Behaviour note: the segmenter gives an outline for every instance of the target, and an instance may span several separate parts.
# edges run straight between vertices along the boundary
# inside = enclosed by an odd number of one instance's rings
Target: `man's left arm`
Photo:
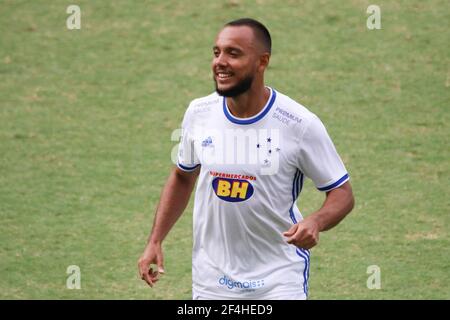
[[[337,225],[354,207],[354,199],[352,190],[349,180],[345,184],[326,193],[326,198],[321,208],[298,223],[293,225],[288,231],[282,234],[287,238],[287,242],[295,245],[300,248],[309,249],[315,246],[319,240],[319,233],[330,229]]]

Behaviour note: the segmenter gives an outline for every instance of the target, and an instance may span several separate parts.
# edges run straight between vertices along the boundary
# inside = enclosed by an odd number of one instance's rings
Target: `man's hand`
[[[159,279],[159,275],[164,273],[162,248],[160,243],[155,243],[149,242],[138,262],[139,273],[142,280],[144,280],[151,288]],[[156,264],[157,269],[155,272],[151,266],[152,264]]]
[[[287,239],[288,244],[293,244],[300,248],[309,249],[315,246],[319,240],[319,232],[325,231],[330,229],[337,225],[352,209],[354,205],[354,199],[352,190],[349,180],[341,186],[328,192],[327,192],[325,201],[320,209],[310,215],[302,221],[292,226],[288,231],[282,234],[289,239]]]
[[[193,172],[185,172],[178,168],[174,167],[161,193],[161,197],[157,207],[152,230],[150,234],[149,241],[142,255],[138,261],[139,274],[142,280],[146,281],[149,286],[153,287],[154,283],[158,281],[160,274],[164,274],[163,259],[161,244],[163,240],[171,229],[186,207],[188,203],[190,196],[200,171],[200,166]],[[152,264],[157,266],[156,270],[150,267]]]
[[[283,233],[284,237],[288,237],[287,241],[289,244],[293,244],[299,248],[306,249],[310,249],[318,243],[319,239],[319,235],[320,229],[318,223],[309,217],[298,223],[293,225],[288,231]]]

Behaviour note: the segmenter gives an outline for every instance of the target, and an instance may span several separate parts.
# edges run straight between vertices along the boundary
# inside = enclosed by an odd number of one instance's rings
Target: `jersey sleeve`
[[[194,142],[193,135],[193,126],[192,119],[190,115],[190,108],[188,108],[183,118],[181,134],[178,152],[177,167],[184,171],[190,172],[195,170],[200,164],[195,152]]]
[[[317,189],[321,191],[329,191],[340,186],[349,180],[349,175],[332,141],[327,132],[325,127],[319,118],[315,114],[308,124],[304,132],[300,143],[299,162],[299,167],[302,172],[313,181]]]

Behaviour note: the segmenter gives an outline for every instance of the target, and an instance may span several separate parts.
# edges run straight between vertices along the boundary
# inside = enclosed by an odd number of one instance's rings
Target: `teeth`
[[[224,79],[230,77],[231,77],[231,75],[227,73],[218,73],[218,77],[222,79]]]

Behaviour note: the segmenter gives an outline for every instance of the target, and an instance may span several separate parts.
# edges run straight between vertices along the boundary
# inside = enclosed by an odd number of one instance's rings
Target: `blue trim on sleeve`
[[[183,165],[178,162],[177,165],[178,167],[184,171],[189,171],[187,172],[193,171],[199,166],[201,165],[199,164],[198,164],[192,167],[186,166]]]
[[[255,117],[243,120],[245,119],[240,119],[233,116],[229,111],[228,107],[226,103],[226,99],[227,98],[223,97],[223,111],[228,120],[236,124],[245,125],[251,124],[256,122],[263,118],[270,110],[274,103],[276,98],[276,92],[274,89],[270,88],[271,92],[271,96],[268,103],[264,108],[264,110]]]
[[[317,188],[318,190],[323,191],[328,191],[337,187],[347,180],[349,179],[349,174],[347,173],[337,181],[332,184],[331,185],[319,188]]]

